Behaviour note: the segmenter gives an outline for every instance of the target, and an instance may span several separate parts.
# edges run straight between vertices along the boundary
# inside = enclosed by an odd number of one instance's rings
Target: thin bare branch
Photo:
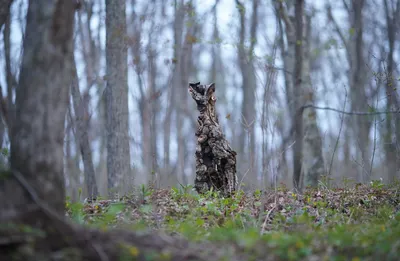
[[[291,22],[288,14],[286,10],[283,5],[283,1],[277,1],[278,3],[279,10],[281,15],[283,19],[288,32],[293,33],[295,30],[293,23]]]
[[[343,33],[338,24],[334,18],[332,12],[332,10],[330,4],[327,8],[327,13],[329,21],[331,21],[333,23],[336,33],[338,34],[346,49],[346,50],[350,50],[348,48],[348,42]]]
[[[311,105],[305,105],[301,107],[300,110],[307,108],[312,108],[322,110],[334,111],[335,112],[348,115],[361,116],[377,115],[388,114],[392,114],[399,113],[400,111],[400,110],[381,111],[362,112],[353,112],[345,111],[329,107],[323,107]]]

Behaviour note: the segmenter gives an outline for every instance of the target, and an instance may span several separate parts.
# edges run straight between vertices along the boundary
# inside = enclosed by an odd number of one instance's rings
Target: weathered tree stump
[[[195,134],[197,138],[196,153],[196,168],[195,189],[200,195],[212,189],[221,192],[223,196],[230,196],[236,189],[237,184],[236,167],[236,152],[230,146],[223,133],[219,123],[216,108],[215,84],[205,85],[201,85],[199,81],[198,83],[189,83],[189,92],[197,104],[197,108],[200,113],[198,120],[197,130]]]

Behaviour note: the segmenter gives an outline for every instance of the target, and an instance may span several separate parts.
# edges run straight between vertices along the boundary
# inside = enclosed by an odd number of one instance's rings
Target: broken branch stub
[[[199,81],[198,83],[189,83],[189,92],[196,103],[199,112],[197,128],[195,135],[197,138],[196,151],[195,155],[196,159],[196,169],[195,188],[198,193],[202,194],[212,189],[216,191],[220,191],[224,196],[230,196],[236,189],[237,184],[236,165],[236,152],[230,146],[223,133],[219,123],[215,105],[216,105],[215,86],[214,82],[208,85],[201,85]]]

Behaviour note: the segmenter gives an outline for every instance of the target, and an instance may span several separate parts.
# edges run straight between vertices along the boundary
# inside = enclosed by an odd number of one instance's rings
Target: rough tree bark
[[[196,151],[196,171],[195,188],[198,193],[204,193],[212,189],[216,191],[220,191],[224,196],[230,196],[236,189],[237,184],[236,167],[236,152],[233,151],[226,139],[219,124],[216,108],[215,84],[205,85],[200,85],[199,81],[198,83],[189,83],[189,91],[192,97],[195,101],[200,114],[198,118],[198,127],[196,133],[197,140]]]
[[[287,92],[287,100],[292,122],[295,132],[295,142],[293,148],[293,184],[296,188],[301,189],[307,186],[317,187],[319,177],[324,173],[324,163],[322,153],[322,141],[317,122],[315,109],[311,108],[306,108],[302,109],[302,105],[311,105],[314,103],[313,92],[310,74],[310,42],[311,23],[309,18],[304,24],[304,0],[297,0],[295,3],[289,4],[287,10],[284,6],[282,2],[277,3],[276,8],[285,24],[287,43],[287,48],[283,53],[285,68],[291,71],[292,75],[285,74],[285,81]],[[284,42],[282,38],[280,45],[284,48]]]
[[[317,122],[317,114],[315,108],[307,107],[302,110],[302,135],[303,133],[301,177],[299,186],[301,190],[309,186],[314,188],[318,186],[318,182],[320,178],[325,172],[325,168],[322,150],[322,137]],[[312,87],[310,67],[311,63],[310,58],[310,47],[311,31],[312,25],[310,16],[306,16],[305,22],[303,27],[305,31],[302,43],[303,51],[302,81],[301,85],[304,95],[303,97],[305,106],[310,105],[314,105],[314,91]]]
[[[106,78],[107,84],[106,88],[107,140],[107,157],[108,187],[110,196],[116,191],[110,191],[118,188],[122,178],[131,176],[130,157],[129,120],[128,98],[127,69],[126,16],[125,9],[126,5],[124,0],[117,1],[106,0]]]
[[[92,158],[92,153],[90,145],[88,130],[89,121],[88,116],[87,106],[85,106],[84,98],[80,94],[78,78],[75,61],[73,55],[71,55],[72,63],[72,74],[71,95],[73,100],[73,104],[75,115],[75,138],[77,145],[79,145],[82,158],[85,178],[86,185],[89,198],[94,199],[98,196],[98,191],[94,166]]]
[[[296,34],[295,56],[294,77],[294,106],[296,113],[294,117],[295,135],[295,143],[293,147],[294,151],[293,170],[293,176],[294,186],[301,189],[301,183],[300,183],[302,163],[303,129],[303,124],[301,115],[298,115],[297,112],[300,108],[303,102],[302,82],[303,68],[303,16],[304,0],[296,0],[295,4]]]

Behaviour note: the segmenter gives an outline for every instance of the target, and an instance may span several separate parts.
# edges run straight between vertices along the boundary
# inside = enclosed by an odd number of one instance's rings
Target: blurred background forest
[[[106,33],[106,4],[102,1],[82,1],[80,10],[76,13],[75,40],[75,69],[72,75],[71,98],[65,126],[65,176],[68,195],[75,201],[81,192],[83,197],[90,193],[104,195],[110,187],[110,164],[117,173],[112,179],[118,179],[118,191],[124,193],[141,184],[151,184],[156,187],[162,187],[193,184],[195,173],[195,131],[198,112],[188,93],[188,82],[216,83],[217,109],[220,123],[233,149],[237,151],[239,181],[244,189],[266,188],[282,183],[291,188],[297,184],[302,172],[321,181],[325,177],[333,178],[332,183],[340,185],[345,178],[364,183],[381,177],[386,184],[398,177],[399,159],[400,116],[394,112],[400,110],[400,97],[397,89],[398,79],[400,0],[345,0],[305,1],[304,8],[295,8],[295,0],[276,1],[272,0],[126,0],[125,14],[108,12],[110,24],[122,25],[116,34]],[[2,120],[0,124],[0,141],[4,153],[2,161],[7,162],[9,115],[14,112],[15,92],[22,55],[22,45],[26,24],[27,0],[14,0],[11,6],[11,16],[5,21],[0,38],[0,84],[2,88]],[[126,55],[127,81],[115,82],[115,92],[107,91],[106,56],[113,52],[106,53],[106,46],[122,38],[127,41],[127,49],[115,49],[114,55]],[[115,122],[108,118],[111,108],[107,100],[111,94],[117,99],[116,111],[120,121]],[[122,136],[124,150],[116,149],[109,133]],[[106,157],[115,150],[122,151],[124,156]],[[129,122],[129,126],[119,122]]]

